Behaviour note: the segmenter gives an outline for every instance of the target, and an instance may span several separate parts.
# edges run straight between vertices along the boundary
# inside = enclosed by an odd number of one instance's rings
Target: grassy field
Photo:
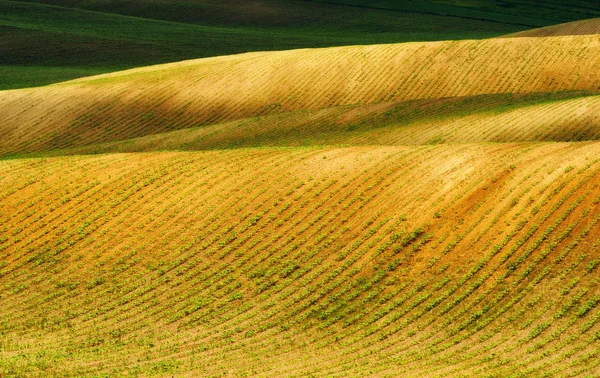
[[[600,10],[594,0],[544,0],[540,1],[494,0],[465,1],[459,0],[288,0],[252,0],[241,2],[233,0],[213,1],[199,0],[135,0],[24,0],[24,2],[40,3],[155,19],[219,26],[244,26],[262,27],[302,25],[314,25],[336,29],[335,23],[339,22],[357,27],[357,19],[363,30],[376,30],[385,26],[366,22],[373,14],[402,16],[407,13],[421,15],[439,15],[470,20],[479,20],[508,25],[512,24],[530,27],[538,27],[600,16]],[[362,8],[360,12],[350,10],[345,16],[352,16],[351,20],[332,14],[319,14],[316,10],[339,9]],[[462,27],[465,31],[468,25],[457,26],[456,23],[449,23],[453,28]],[[426,30],[425,25],[417,26],[415,21],[411,26]]]
[[[102,74],[42,87],[0,90],[0,377],[596,377],[600,367],[600,37],[596,20],[546,26],[595,14],[594,2],[433,0],[429,1],[284,1],[48,0],[43,3],[0,1],[1,13],[0,71],[4,87],[40,85],[80,75]],[[442,35],[501,38],[432,41],[446,22],[455,26]],[[215,57],[211,55],[265,48],[331,46],[280,51],[259,51]],[[128,67],[188,58],[197,53],[206,57],[114,72]],[[358,43],[392,42],[406,37],[414,42],[364,45]],[[504,36],[534,26],[543,28]]]
[[[600,17],[600,11],[595,0],[543,0],[539,1],[527,0],[484,0],[478,1],[464,0],[342,0],[308,0],[313,2],[330,3],[359,6],[357,7],[393,10],[403,12],[408,11],[415,12],[444,14],[463,18],[487,20],[502,23],[509,23],[531,26],[541,26],[596,17]]]
[[[572,19],[567,16],[560,20],[521,20],[523,11],[515,13],[516,20],[506,16],[501,19],[483,16],[471,17],[467,8],[451,6],[461,11],[448,12],[445,5],[439,8],[412,2],[399,2],[404,8],[374,7],[365,8],[349,4],[336,4],[316,2],[271,0],[265,1],[226,1],[220,2],[198,1],[57,1],[35,2],[0,0],[0,30],[3,36],[0,42],[0,89],[18,88],[49,84],[67,79],[152,64],[253,51],[290,49],[294,48],[441,40],[478,39],[507,34]],[[418,10],[426,6],[429,12]]]

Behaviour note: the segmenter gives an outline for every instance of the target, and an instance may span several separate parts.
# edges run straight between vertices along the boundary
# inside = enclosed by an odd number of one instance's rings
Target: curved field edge
[[[600,18],[595,18],[593,19],[577,21],[556,25],[530,30],[515,33],[505,36],[506,38],[527,37],[548,37],[555,36],[578,35],[593,35],[600,34]]]
[[[363,105],[491,94],[524,94],[571,91],[597,92],[600,87],[600,41],[600,36],[578,36],[573,37],[497,39],[480,41],[459,41],[349,47],[254,53],[184,62],[127,71],[36,89],[0,92],[0,131],[4,136],[0,142],[0,154],[4,155],[78,146],[134,138],[166,131],[202,126],[255,117],[304,110],[312,110],[349,105]]]
[[[184,153],[123,154],[0,161],[0,252],[0,332],[0,373],[5,375],[62,376],[134,375],[335,376],[391,375],[444,377],[470,375],[582,375],[597,370],[600,335],[600,223],[600,145],[596,143],[538,143],[453,146],[246,149]]]
[[[323,146],[416,145],[448,143],[509,142],[564,142],[600,140],[600,97],[592,94],[567,92],[563,93],[523,95],[491,95],[433,100],[420,100],[403,103],[388,103],[337,107],[284,113],[156,134],[138,138],[73,148],[44,151],[36,153],[10,155],[3,158],[54,156],[122,152],[139,152],[181,150],[202,150],[259,147]]]

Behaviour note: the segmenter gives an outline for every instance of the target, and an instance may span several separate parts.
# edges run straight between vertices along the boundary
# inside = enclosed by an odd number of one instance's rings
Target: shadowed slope
[[[215,376],[219,375],[278,376],[357,376],[393,374],[407,377],[504,376],[582,375],[597,370],[600,333],[600,284],[598,280],[600,232],[600,145],[594,143],[552,144],[232,150],[195,153],[163,153],[0,161],[0,252],[0,375],[93,377],[108,375]]]
[[[371,104],[507,93],[524,94],[576,90],[599,91],[600,85],[600,40],[598,36],[497,39],[492,40],[401,44],[255,53],[190,61],[127,71],[74,81],[44,88],[0,92],[0,131],[5,136],[0,142],[0,154],[4,155],[80,146],[132,138],[174,130],[220,123],[233,120],[301,110],[313,110],[346,105]]]
[[[402,103],[385,103],[368,105],[346,106],[307,111],[301,111],[253,118],[163,133],[127,140],[53,151],[44,155],[82,154],[116,152],[133,152],[167,150],[199,150],[227,148],[270,146],[349,145],[405,145],[451,143],[540,141],[587,141],[600,139],[600,96],[594,96],[557,100],[549,99],[570,96],[566,93],[550,95],[512,96],[496,95],[434,100],[421,100]]]
[[[329,33],[360,39],[366,36],[395,37],[399,38],[411,36],[417,40],[427,40],[433,36],[443,39],[463,39],[489,36],[507,30],[523,30],[529,27],[544,26],[554,21],[521,23],[517,20],[510,19],[510,15],[503,20],[467,17],[463,17],[458,13],[450,15],[442,9],[429,6],[429,12],[419,12],[423,7],[410,7],[414,1],[400,0],[409,6],[399,9],[388,9],[380,7],[357,7],[352,4],[297,0],[151,0],[27,0],[24,2],[49,4],[66,7],[159,20],[221,28],[236,28],[242,30],[270,30],[288,34],[313,32],[320,33]],[[571,21],[571,17],[561,18],[562,22]]]
[[[600,16],[597,0],[479,0],[475,1],[469,0],[306,0],[309,1],[353,5],[365,8],[375,8],[402,11],[410,10],[424,12],[433,12],[467,18],[493,20],[500,23],[516,23],[524,25],[543,26],[559,23],[591,18]]]
[[[555,36],[578,35],[595,35],[600,34],[600,17],[588,20],[578,21],[552,26],[536,29],[525,31],[508,35],[507,37],[550,37]]]

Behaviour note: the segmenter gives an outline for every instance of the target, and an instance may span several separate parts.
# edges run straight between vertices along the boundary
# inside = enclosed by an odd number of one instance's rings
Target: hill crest
[[[550,37],[557,36],[580,35],[596,35],[600,34],[600,18],[595,18],[593,19],[577,21],[556,25],[530,30],[520,32],[508,35],[507,38],[528,37]]]

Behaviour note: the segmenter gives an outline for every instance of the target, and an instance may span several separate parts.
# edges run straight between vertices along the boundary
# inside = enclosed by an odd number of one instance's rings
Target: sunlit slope
[[[169,376],[358,376],[391,374],[410,377],[497,376],[585,375],[598,370],[600,337],[600,216],[600,145],[593,143],[552,143],[443,146],[261,149],[176,153],[131,154],[0,161],[0,333],[0,376],[51,376],[160,375]]]
[[[399,44],[256,53],[206,59],[133,70],[43,88],[0,92],[0,155],[72,147],[132,138],[174,130],[207,125],[244,118],[346,105],[369,104],[508,93],[521,94],[577,90],[582,91],[599,91],[600,84],[600,36],[578,36],[572,37],[497,39],[493,40]]]
[[[508,36],[509,37],[546,37],[555,36],[578,35],[589,35],[600,34],[600,18],[596,18],[592,19],[572,22],[536,29],[516,33]]]
[[[481,96],[435,100],[420,100],[402,103],[389,103],[341,106],[315,110],[292,112],[227,122],[146,136],[127,140],[52,151],[52,155],[122,152],[138,152],[164,150],[201,150],[225,148],[272,146],[351,145],[414,145],[448,143],[499,142],[591,141],[600,139],[600,96],[588,96],[565,93],[564,94],[521,96],[505,95]]]

